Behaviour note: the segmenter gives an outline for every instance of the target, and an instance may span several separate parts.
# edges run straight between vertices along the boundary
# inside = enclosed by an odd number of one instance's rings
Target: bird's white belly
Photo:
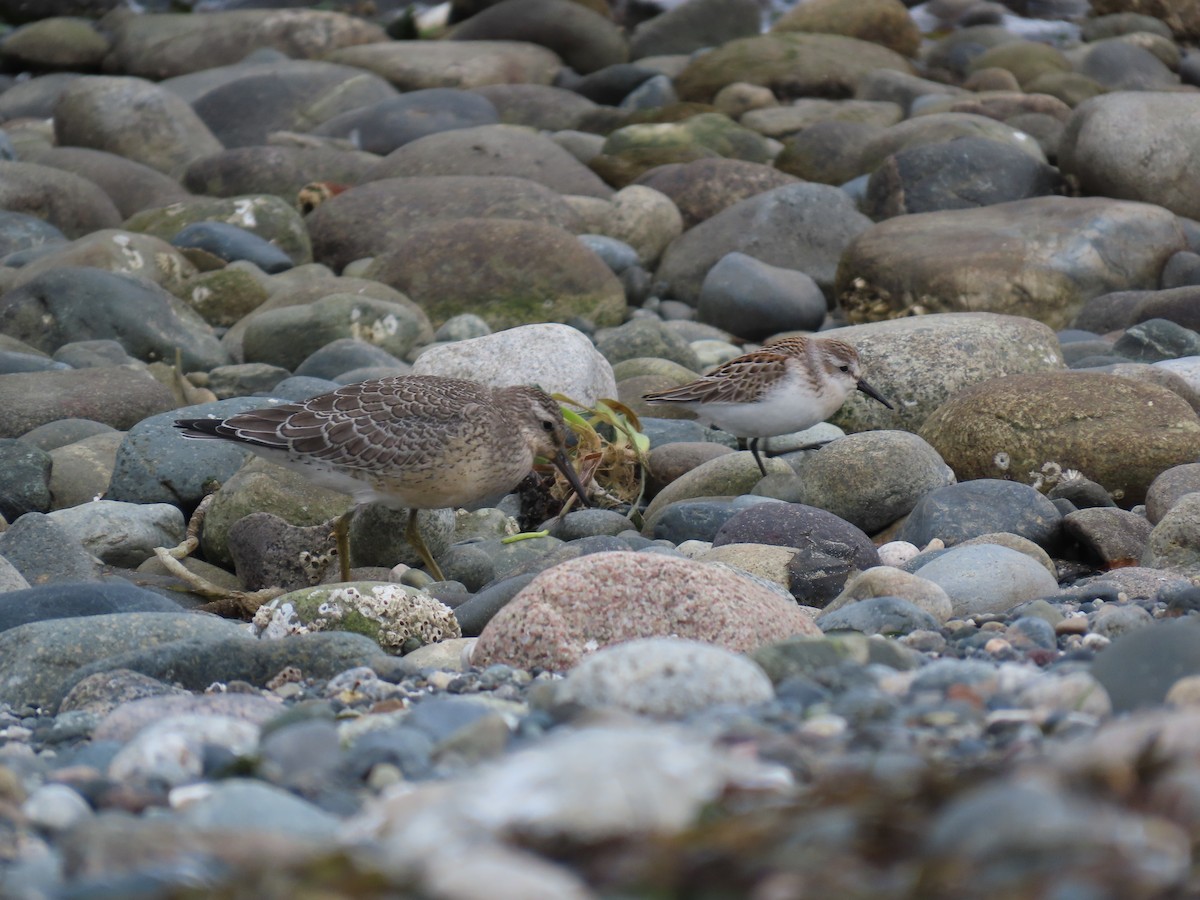
[[[802,394],[792,390],[777,390],[752,403],[719,403],[695,404],[691,406],[699,418],[735,435],[749,438],[774,436],[803,430],[823,421],[843,404],[844,396],[834,396],[829,392],[820,395]]]

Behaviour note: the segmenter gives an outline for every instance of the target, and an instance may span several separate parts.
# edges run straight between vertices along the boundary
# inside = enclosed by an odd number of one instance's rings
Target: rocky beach
[[[1200,895],[1200,100],[1200,0],[929,0],[809,0],[784,9],[749,0],[686,0],[661,7],[599,0],[455,0],[443,9],[343,0],[323,4],[0,0],[0,897],[27,900],[103,898],[744,898],[760,900],[1182,900]],[[342,581],[330,525],[353,501],[225,441],[184,441],[174,423],[295,404],[345,385],[399,374],[538,386],[562,399],[592,505],[579,505],[547,464],[493,507],[421,510],[416,523],[446,579],[434,581],[405,537],[406,513],[372,504],[349,522],[351,581]],[[819,332],[856,348],[864,377],[891,407],[858,393],[822,425],[762,439],[764,472],[735,437],[643,396],[672,389],[778,338]]]

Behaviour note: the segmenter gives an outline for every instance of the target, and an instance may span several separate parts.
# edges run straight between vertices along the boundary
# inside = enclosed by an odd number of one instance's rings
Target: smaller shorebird
[[[695,412],[699,420],[742,438],[750,438],[749,447],[764,477],[767,473],[758,451],[758,439],[804,430],[822,421],[839,409],[853,390],[858,390],[891,409],[892,405],[862,378],[857,351],[850,345],[838,339],[803,336],[783,339],[724,363],[702,378],[678,387],[644,395],[643,399],[652,404],[676,404]]]
[[[584,504],[585,491],[565,454],[569,430],[557,403],[545,391],[529,386],[493,387],[471,381],[435,376],[398,376],[347,385],[302,402],[250,411],[224,419],[187,419],[174,422],[186,438],[223,440],[236,443],[269,460],[305,474],[313,483],[352,496],[356,506],[338,519],[334,528],[342,580],[350,580],[348,527],[356,507],[371,501],[410,511],[405,536],[437,580],[443,576],[417,529],[417,510],[453,507],[476,508],[493,504],[517,486],[531,470],[536,456],[546,457],[558,467]]]

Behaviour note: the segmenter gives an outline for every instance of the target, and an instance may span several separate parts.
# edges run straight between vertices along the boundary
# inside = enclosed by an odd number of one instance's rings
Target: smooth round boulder
[[[304,220],[312,239],[314,259],[339,271],[352,261],[384,253],[415,231],[441,220],[468,218],[501,218],[548,223],[576,234],[580,229],[580,217],[554,189],[525,178],[501,175],[431,175],[422,177],[390,177],[373,180],[343,192],[321,204]],[[370,222],[372,227],[362,228],[363,222]]]
[[[208,70],[168,83],[167,87],[178,90],[194,80],[222,78],[206,90],[198,90],[186,99],[226,149],[266,145],[270,135],[276,132],[309,132],[331,134],[335,132],[314,130],[324,127],[344,110],[370,108],[396,98],[397,91],[381,77],[357,68],[318,61],[289,59],[259,64],[244,64]],[[356,149],[381,152],[361,143]]]
[[[850,343],[858,351],[865,379],[893,403],[892,411],[857,391],[829,420],[848,432],[893,428],[916,432],[928,416],[950,397],[967,386],[1002,375],[1060,370],[1064,368],[1058,340],[1051,328],[1024,317],[968,312],[902,318],[828,330],[822,334]]]
[[[119,341],[130,355],[145,361],[173,360],[179,352],[186,370],[205,370],[230,361],[209,325],[187,306],[164,289],[148,281],[93,268],[65,266],[51,269],[0,297],[0,330],[48,353],[70,342],[110,338]]]
[[[819,629],[795,603],[727,569],[657,554],[607,552],[589,555],[560,564],[540,574],[495,615],[482,631],[472,655],[472,665],[485,666],[501,662],[525,668],[537,666],[561,672],[578,664],[591,650],[638,638],[670,636],[702,641],[742,653],[790,635],[819,635]]]
[[[426,310],[435,326],[456,315],[470,311],[482,317],[495,330],[541,321],[565,321],[580,315],[599,325],[615,325],[624,317],[625,289],[605,263],[572,235],[553,225],[508,219],[463,218],[434,223],[410,232],[407,237],[376,257],[364,275],[400,290]]]
[[[321,58],[341,48],[388,41],[382,26],[358,17],[337,12],[307,9],[218,9],[199,16],[181,13],[125,16],[108,23],[114,46],[106,61],[108,69],[152,79],[163,79],[220,66],[237,64],[257,50],[271,49],[293,59]]]
[[[857,210],[848,194],[828,185],[801,183],[775,188],[736,203],[684,233],[667,247],[656,275],[674,298],[695,306],[705,277],[711,268],[729,252],[743,252],[767,264],[805,272],[825,290],[832,287],[839,260],[854,240],[869,230],[872,222]]]
[[[167,89],[144,79],[129,77],[93,76],[72,81],[60,96],[53,112],[56,143],[107,151],[144,164],[167,175],[178,176],[194,159],[220,151],[222,145],[188,103]]]
[[[936,489],[924,494],[894,537],[923,548],[936,537],[949,546],[987,535],[1002,533],[1017,535],[1042,546],[1053,542],[1059,534],[1062,515],[1053,503],[1028,484],[996,479],[978,479]]]
[[[216,221],[242,228],[273,244],[289,256],[297,266],[312,261],[311,242],[302,218],[292,203],[280,197],[259,193],[252,195],[222,198],[210,197],[194,197],[163,207],[143,210],[126,221],[124,226],[127,230],[153,235],[168,241],[187,225],[203,221]]]
[[[307,147],[266,145],[234,148],[197,159],[190,163],[181,178],[184,187],[193,193],[219,197],[228,197],[258,193],[272,194],[284,198],[295,198],[304,187],[313,182],[325,182],[337,185],[351,186],[367,179],[367,173],[379,162],[379,157],[373,154],[322,147]],[[161,203],[147,203],[144,208],[166,205]]]
[[[1077,107],[1068,123],[1059,148],[1059,164],[1063,172],[1077,178],[1084,192],[1155,204],[1192,219],[1200,217],[1200,189],[1196,187],[1194,155],[1189,150],[1200,138],[1200,96],[1188,93],[1134,91],[1108,94],[1090,99]],[[1153,165],[1142,164],[1152,153]]]
[[[678,208],[683,218],[684,231],[739,201],[775,188],[798,183],[798,179],[766,164],[724,157],[697,160],[686,163],[675,163],[655,167],[645,172],[636,179],[635,184],[652,188],[668,196]]]
[[[495,106],[484,97],[474,92],[447,88],[431,88],[388,97],[373,103],[360,105],[327,119],[310,132],[314,134],[352,140],[358,149],[382,156],[418,138],[450,130],[498,123],[500,119]]]
[[[422,312],[409,306],[351,293],[329,294],[309,304],[267,310],[249,320],[243,333],[242,352],[245,361],[270,363],[294,372],[311,355],[332,342],[348,338],[378,347],[396,358],[402,358],[431,333],[430,323]]]
[[[752,0],[692,0],[666,9],[636,25],[630,38],[630,58],[636,60],[648,57],[691,53],[706,48],[718,46],[732,39],[757,35],[761,29],[761,8]]]
[[[709,270],[703,281],[698,299],[697,320],[720,328],[748,341],[759,341],[781,332],[793,330],[814,331],[822,324],[827,311],[827,302],[818,284],[804,272],[770,265],[736,250],[726,255]]]
[[[738,512],[723,524],[711,541],[714,548],[729,544],[763,544],[797,549],[788,565],[789,589],[801,604],[823,607],[840,593],[851,571],[866,569],[879,564],[879,557],[869,537],[854,525],[827,511],[797,503],[759,503]]]
[[[0,160],[0,208],[9,212],[26,214],[44,220],[70,238],[77,238],[97,230],[118,227],[122,218],[115,204],[97,184],[83,177],[54,167],[27,162]]]
[[[369,175],[370,180],[407,176],[422,177],[442,175],[515,176],[532,180],[563,194],[575,194],[607,199],[613,192],[598,176],[550,138],[516,126],[499,124],[456,129],[433,134],[411,141],[388,154]]]
[[[550,49],[535,44],[506,41],[480,41],[461,42],[432,41],[384,41],[339,49],[329,54],[326,61],[359,67],[378,74],[403,92],[440,87],[469,88],[485,85],[517,83],[550,84],[562,68],[562,59]]]
[[[589,408],[602,398],[615,398],[617,389],[612,366],[599,352],[588,337],[576,329],[560,323],[543,323],[516,327],[481,337],[432,346],[413,362],[412,374],[471,379],[494,386],[536,384],[549,393],[561,393]]]
[[[885,46],[907,57],[915,56],[921,41],[921,34],[905,5],[898,0],[810,0],[790,9],[776,20],[771,29],[772,33],[801,32],[845,35]]]
[[[915,314],[966,311],[988,311],[1030,317],[1058,329],[1066,326],[1086,301],[1105,292],[1155,287],[1166,259],[1186,245],[1175,216],[1161,207],[1104,198],[1042,197],[971,209],[949,210],[896,217],[879,223],[852,240],[841,257],[835,287],[839,303],[853,324]]]
[[[908,148],[888,157],[871,175],[867,187],[864,211],[876,220],[907,214],[988,206],[998,203],[1054,194],[1060,186],[1060,176],[1053,166],[1037,160],[1019,148],[987,138],[960,138],[947,142]]]
[[[934,448],[916,435],[903,431],[870,431],[835,439],[814,453],[806,453],[793,464],[798,476],[786,499],[826,510],[855,525],[868,534],[875,534],[910,512],[921,497],[928,491],[954,483],[955,476]]]
[[[164,206],[188,196],[188,191],[176,180],[149,166],[110,152],[82,147],[51,147],[23,155],[27,161],[73,173],[99,186],[111,199],[122,219],[126,218],[145,208]]]
[[[590,709],[613,708],[656,718],[678,719],[715,706],[750,706],[770,701],[775,696],[771,681],[758,665],[744,656],[710,644],[670,637],[657,637],[630,641],[596,651],[569,672],[555,696],[556,702],[572,703]]]
[[[782,97],[826,96],[839,97],[851,96],[860,80],[876,69],[889,69],[911,74],[911,66],[903,56],[877,44],[840,35],[792,32],[741,38],[726,42],[714,50],[695,57],[674,81],[681,100],[709,103],[722,88],[736,82],[766,86]]]
[[[1025,554],[1000,545],[980,544],[952,548],[923,565],[915,572],[918,576],[941,587],[950,599],[954,616],[960,618],[991,613],[1002,613],[1026,601],[1056,594],[1058,582],[1045,568]]]
[[[938,450],[960,479],[1012,478],[1025,482],[1054,480],[1073,469],[1105,487],[1120,505],[1127,507],[1143,502],[1150,484],[1164,470],[1200,457],[1200,419],[1183,398],[1157,385],[1104,374],[1073,371],[1007,376],[978,384],[957,393],[925,421],[920,435]]]
[[[454,28],[448,38],[456,41],[501,40],[525,42],[544,46],[558,54],[574,71],[586,74],[628,60],[628,46],[620,29],[610,20],[582,4],[561,0],[501,0]]]

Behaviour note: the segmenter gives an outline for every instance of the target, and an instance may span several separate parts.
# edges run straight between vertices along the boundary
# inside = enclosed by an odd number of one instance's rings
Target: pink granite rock
[[[474,649],[472,664],[483,666],[496,663],[561,670],[571,668],[588,652],[624,641],[654,636],[673,636],[708,642],[742,653],[794,635],[821,635],[809,615],[792,601],[728,569],[689,560],[654,554],[607,552],[577,558],[542,572],[486,625]]]

